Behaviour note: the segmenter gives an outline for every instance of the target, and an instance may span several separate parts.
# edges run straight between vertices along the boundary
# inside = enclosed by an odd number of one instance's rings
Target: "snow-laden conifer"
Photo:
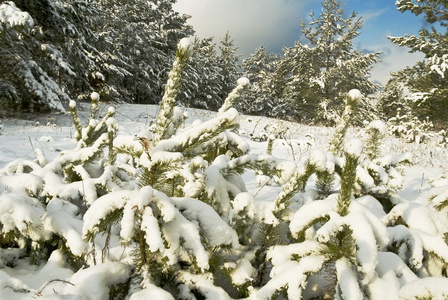
[[[170,122],[172,118],[175,104],[181,82],[183,72],[186,67],[187,62],[192,53],[192,44],[187,38],[183,38],[178,44],[175,61],[174,61],[172,70],[170,71],[165,89],[164,95],[161,102],[160,108],[156,122],[156,125],[154,138],[154,142],[156,145],[158,141],[169,137],[174,133],[170,131]]]
[[[347,95],[346,99],[345,108],[340,120],[336,127],[336,131],[330,143],[329,147],[329,151],[337,156],[343,149],[342,148],[347,130],[353,121],[355,115],[356,109],[360,101],[362,96],[359,90],[353,89]]]
[[[400,37],[387,37],[394,43],[400,46],[409,48],[412,52],[420,52],[424,54],[425,59],[416,63],[415,65],[402,70],[394,74],[393,80],[399,81],[409,91],[405,98],[411,109],[412,116],[418,117],[422,122],[427,116],[436,124],[446,124],[447,119],[445,115],[439,113],[440,109],[445,109],[447,105],[447,99],[446,95],[447,89],[447,67],[448,46],[446,28],[448,18],[446,12],[448,6],[446,2],[433,0],[427,1],[420,1],[400,0],[396,2],[397,9],[401,12],[410,12],[417,16],[421,14],[431,26],[420,30],[417,35],[406,34]]]

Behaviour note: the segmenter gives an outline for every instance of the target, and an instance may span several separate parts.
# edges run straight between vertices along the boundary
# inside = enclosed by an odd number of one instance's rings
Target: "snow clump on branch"
[[[182,38],[179,42],[177,46],[178,48],[179,54],[186,57],[190,57],[193,51],[193,45],[189,39],[187,38]]]
[[[363,143],[360,139],[354,138],[352,139],[350,139],[345,145],[345,152],[356,157],[358,157],[361,155],[363,148]]]
[[[383,121],[379,120],[375,120],[368,124],[367,130],[368,129],[374,129],[378,130],[378,132],[382,135],[386,135],[387,131],[387,126]]]
[[[348,95],[351,101],[359,102],[361,100],[362,96],[361,92],[357,89],[353,89],[349,91]]]
[[[6,24],[6,26],[13,27],[19,26],[30,27],[34,26],[34,21],[28,12],[24,12],[19,9],[11,0],[0,5],[0,23]],[[1,25],[0,28],[1,30]]]

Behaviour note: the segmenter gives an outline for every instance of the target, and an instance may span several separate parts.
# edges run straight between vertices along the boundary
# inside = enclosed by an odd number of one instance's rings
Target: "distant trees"
[[[276,74],[277,65],[280,61],[280,55],[267,52],[264,46],[260,46],[255,52],[247,58],[243,60],[244,75],[250,80],[251,85],[244,98],[244,103],[241,104],[243,110],[247,113],[254,115],[263,115],[274,116],[278,105],[278,100],[273,90],[273,79]]]
[[[99,39],[98,47],[107,59],[104,64],[107,70],[103,75],[103,81],[100,86],[103,95],[111,99],[137,103],[158,103],[175,51],[177,42],[183,37],[190,35],[194,32],[186,23],[187,17],[181,16],[172,10],[173,0],[158,0],[144,1],[140,0],[118,1],[102,0],[94,4],[101,13],[97,15],[95,28]]]
[[[297,43],[287,53],[286,57],[288,64],[294,66],[291,76],[287,82],[286,97],[291,99],[299,107],[303,108],[307,115],[315,120],[335,122],[341,114],[344,105],[344,99],[347,92],[354,88],[359,89],[366,96],[376,91],[378,87],[369,80],[370,72],[374,64],[379,61],[380,52],[363,54],[360,49],[354,49],[353,40],[359,35],[362,24],[361,18],[357,18],[357,12],[352,12],[346,20],[343,16],[344,11],[339,0],[325,0],[322,4],[322,8],[320,16],[316,18],[313,12],[309,13],[311,20],[308,27],[303,21],[301,25],[304,37],[308,40],[307,44]]]
[[[388,37],[392,42],[405,47],[409,48],[411,52],[422,52],[425,56],[425,60],[394,74],[391,80],[399,82],[410,91],[406,97],[406,103],[410,108],[413,115],[422,119],[429,117],[437,127],[445,127],[448,121],[448,116],[439,112],[448,110],[448,33],[447,29],[448,25],[448,1],[432,0],[417,1],[407,0],[401,0],[396,2],[398,10],[402,12],[408,11],[416,15],[423,14],[427,22],[432,25],[430,29],[425,28],[419,31],[418,36],[412,35],[406,35],[402,37]],[[393,98],[385,97],[381,102],[388,102],[393,101]],[[386,85],[386,91],[390,90]]]
[[[69,99],[86,98],[94,90],[99,92],[104,100],[124,101],[142,103],[156,103],[161,95],[178,40],[193,33],[192,27],[186,25],[187,16],[181,16],[172,10],[173,0],[95,1],[91,2],[48,0],[18,1],[2,1],[0,8],[2,17],[0,21],[0,59],[2,63],[0,67],[0,108],[8,110],[34,110],[51,109],[62,110],[67,107]]]
[[[29,111],[64,110],[71,99],[86,100],[92,91],[99,92],[103,101],[157,104],[162,94],[178,41],[183,37],[192,36],[195,30],[185,23],[189,17],[173,11],[174,0],[86,1],[62,0],[0,1],[0,111]],[[363,20],[354,12],[345,16],[340,0],[323,0],[319,17],[310,11],[310,23],[301,22],[303,40],[283,49],[282,55],[270,53],[262,46],[240,64],[237,48],[228,32],[216,46],[212,38],[196,38],[194,54],[187,65],[178,101],[180,105],[214,110],[218,109],[242,73],[251,80],[251,85],[237,105],[244,113],[276,117],[308,123],[335,124],[341,116],[346,92],[356,87],[365,97],[378,91],[378,86],[369,80],[371,68],[379,59],[380,53],[365,53],[353,46],[353,40],[359,35]],[[428,117],[440,128],[448,122],[448,117],[438,112],[448,110],[448,38],[447,34],[448,18],[446,1],[430,0],[419,1],[401,0],[396,3],[399,11],[409,11],[417,15],[423,14],[432,27],[420,31],[418,36],[390,37],[391,42],[425,53],[425,60],[394,74],[379,98],[379,108],[386,117],[393,117],[397,108],[408,108],[411,114],[422,119]],[[366,113],[360,114],[368,119],[373,109],[364,99],[358,107]]]
[[[234,41],[230,35],[228,31],[225,36],[220,40],[219,51],[220,49],[220,54],[218,58],[218,64],[220,68],[220,74],[222,78],[221,99],[225,100],[234,87],[236,82],[240,76],[239,63],[240,56],[236,53],[238,48],[234,45]]]
[[[369,80],[371,68],[379,60],[380,52],[363,54],[361,50],[354,48],[353,41],[359,34],[362,24],[361,18],[357,18],[357,13],[353,12],[346,20],[343,16],[344,11],[339,0],[325,0],[322,4],[321,16],[317,17],[310,11],[311,22],[307,25],[302,21],[302,32],[307,43],[296,42],[293,47],[283,49],[283,57],[269,56],[262,47],[243,64],[248,78],[252,79],[253,87],[251,88],[254,106],[258,102],[263,102],[264,108],[259,104],[260,114],[276,114],[299,121],[333,123],[337,121],[342,112],[347,91],[357,87],[365,96],[375,92],[380,87]],[[271,107],[279,107],[275,111]]]
[[[59,40],[57,44],[48,44],[48,40],[54,40],[53,32],[59,30],[68,40],[77,38],[78,33],[67,19],[63,24],[58,17],[58,10],[52,3],[46,0],[38,0],[34,1],[17,1],[17,5],[11,1],[4,1],[0,5],[0,110],[23,110],[62,109],[62,104],[68,102],[69,97],[61,81],[67,82],[74,73],[73,67],[61,54],[61,49],[64,45],[65,40]],[[73,47],[79,49],[79,44],[74,42]],[[55,21],[51,24],[49,20]],[[37,23],[41,19],[41,24]]]
[[[184,94],[180,98],[180,102],[189,107],[194,107],[203,109],[214,110],[216,111],[222,104],[221,94],[223,81],[220,72],[220,68],[216,49],[216,45],[213,41],[213,37],[211,37],[200,39],[196,37],[193,48],[194,50],[187,70],[186,79],[183,83],[181,90]]]
[[[92,91],[99,92],[103,101],[157,104],[163,92],[170,67],[175,54],[177,44],[180,39],[194,34],[193,28],[185,23],[189,16],[172,11],[175,0],[85,1],[36,0],[30,1],[17,0],[13,1],[0,1],[0,61],[0,110],[17,111],[65,110],[72,99],[87,100]],[[213,38],[197,39],[194,52],[186,71],[186,82],[179,98],[180,104],[217,111],[239,77],[239,60],[234,43],[228,32],[220,42],[218,54]]]

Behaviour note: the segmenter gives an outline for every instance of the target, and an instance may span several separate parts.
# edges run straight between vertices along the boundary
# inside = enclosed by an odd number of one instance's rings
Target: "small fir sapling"
[[[335,155],[339,155],[342,150],[342,146],[344,145],[344,140],[347,131],[351,123],[354,118],[354,114],[356,113],[357,105],[361,101],[362,95],[360,91],[356,89],[353,89],[348,92],[346,99],[345,108],[343,114],[340,119],[336,127],[335,133],[332,139],[329,144],[329,151]]]
[[[379,158],[381,154],[380,150],[380,146],[384,140],[386,136],[387,132],[387,126],[382,120],[376,120],[369,123],[366,130],[367,136],[366,147],[365,152],[368,159],[372,161],[375,159]]]
[[[447,235],[447,231],[439,214],[431,207],[417,203],[403,202],[394,206],[388,214],[382,218],[382,222],[387,226],[388,233],[390,237],[389,251],[396,253],[416,275],[422,278],[432,276],[446,276],[446,266],[448,262],[448,246],[445,239]],[[418,219],[413,216],[418,215]]]
[[[436,135],[432,131],[434,127],[433,123],[427,118],[422,121],[415,117],[412,117],[408,114],[401,115],[401,110],[399,107],[397,110],[397,115],[393,117],[388,120],[388,127],[390,134],[403,139],[410,143],[414,143],[418,144],[427,142]]]
[[[333,186],[335,178],[335,168],[339,166],[334,162],[337,160],[335,156],[337,156],[341,153],[347,131],[351,123],[355,116],[357,106],[360,101],[362,96],[359,90],[353,89],[348,92],[346,99],[345,108],[343,114],[336,127],[335,132],[328,146],[328,154],[329,158],[327,159],[328,163],[326,167],[322,170],[318,170],[316,186],[319,192],[321,198],[325,198],[334,192],[333,190]]]
[[[273,206],[271,219],[263,219],[260,225],[257,252],[256,250],[253,264],[257,269],[257,276],[254,285],[259,286],[266,284],[266,276],[271,265],[268,259],[268,249],[277,245],[287,244],[290,237],[284,233],[288,225],[289,221],[290,207],[292,203],[292,197],[297,194],[303,192],[308,180],[317,170],[322,169],[325,164],[325,154],[318,150],[314,150],[311,154],[309,159],[305,162],[304,166],[299,167],[294,170],[289,179],[284,185],[282,190],[274,201]]]
[[[403,184],[403,166],[411,164],[411,157],[409,153],[393,155],[382,155],[380,146],[387,134],[387,125],[383,122],[379,120],[370,122],[366,129],[366,156],[357,169],[357,185],[355,193],[358,197],[364,195],[371,195],[381,202],[385,211],[390,211],[394,204],[393,198],[397,191],[401,189]]]
[[[358,164],[359,156],[361,155],[363,146],[362,142],[358,139],[352,139],[346,144],[345,157],[345,163],[341,173],[341,182],[340,193],[338,199],[338,203],[337,210],[338,214],[342,216],[346,216],[349,212],[349,208],[351,201],[352,194],[355,187],[356,175],[356,171]]]
[[[249,81],[246,77],[242,77],[237,80],[237,85],[232,91],[226,98],[221,108],[219,109],[218,114],[221,114],[225,112],[234,106],[236,100],[240,98],[241,97],[241,93],[248,87],[250,82]]]
[[[0,216],[2,230],[1,234],[10,237],[10,245],[22,248],[31,248],[31,255],[35,258],[35,262],[51,254],[52,249],[60,247],[67,256],[67,261],[75,266],[84,264],[84,257],[87,252],[87,246],[82,238],[82,216],[91,204],[103,193],[116,189],[125,184],[118,175],[120,168],[114,165],[114,156],[111,142],[116,137],[117,125],[116,120],[112,118],[114,110],[110,108],[108,114],[101,122],[91,118],[96,116],[95,112],[98,99],[97,93],[92,93],[92,107],[94,111],[86,127],[82,126],[76,111],[76,103],[72,102],[70,105],[75,126],[81,126],[76,129],[78,133],[77,137],[78,143],[75,149],[65,151],[49,163],[41,150],[35,149],[36,161],[15,160],[6,166],[6,174],[0,177],[0,185],[6,184],[10,180],[24,176],[28,178],[22,183],[14,184],[15,188],[22,191],[22,200],[10,202],[12,194],[1,194],[1,206],[9,206],[9,209],[1,210],[7,214]],[[108,148],[110,162],[104,159]],[[13,215],[16,210],[25,213]]]
[[[175,59],[171,71],[170,71],[158,115],[156,121],[156,127],[154,135],[154,145],[160,140],[168,138],[174,134],[173,130],[170,128],[170,124],[173,119],[173,114],[175,105],[182,79],[182,75],[187,65],[187,62],[193,51],[193,44],[186,38],[184,38],[179,41]]]
[[[346,144],[345,161],[341,175],[341,189],[339,195],[331,195],[324,200],[309,202],[296,212],[291,219],[290,228],[293,237],[298,238],[303,235],[308,236],[306,241],[313,240],[321,244],[306,255],[322,257],[320,264],[307,280],[324,280],[320,284],[322,289],[320,294],[314,294],[314,296],[321,297],[325,295],[332,297],[349,297],[349,295],[357,295],[362,298],[368,295],[370,286],[376,279],[375,268],[379,249],[385,249],[389,240],[385,226],[381,223],[380,219],[371,213],[368,208],[364,206],[360,199],[354,199],[352,191],[355,187],[355,183],[357,163],[362,149],[362,142],[355,139]],[[307,293],[315,293],[308,290]]]
[[[431,205],[438,211],[445,211],[448,206],[448,178],[447,180],[445,173],[438,178],[430,181],[431,187],[429,198]]]

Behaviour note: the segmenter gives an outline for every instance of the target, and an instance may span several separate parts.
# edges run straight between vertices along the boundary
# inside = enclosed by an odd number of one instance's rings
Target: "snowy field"
[[[63,255],[59,251],[54,251],[48,262],[38,266],[30,264],[27,259],[19,260],[19,264],[12,267],[0,261],[0,299],[107,299],[108,290],[104,287],[120,280],[120,276],[130,271],[121,265],[110,262],[102,266],[111,270],[112,276],[98,268],[94,270],[86,269],[75,272],[66,266]],[[38,116],[38,119],[2,119],[0,135],[0,173],[11,162],[18,159],[36,160],[36,150],[40,149],[49,161],[57,157],[62,151],[72,149],[76,146],[75,133],[69,114]],[[265,154],[267,145],[266,141],[258,142],[250,138],[262,135],[266,126],[277,126],[285,138],[275,140],[272,154],[282,159],[299,161],[317,148],[325,152],[334,131],[332,128],[313,127],[257,117],[241,116],[241,125],[239,132],[250,146],[252,154]],[[431,191],[430,181],[437,179],[443,181],[442,175],[447,174],[448,162],[448,150],[429,144],[420,145],[407,143],[399,139],[388,137],[381,146],[381,152],[389,154],[396,154],[408,152],[412,155],[413,166],[406,166],[404,170],[404,185],[398,195],[403,201],[426,205]],[[157,113],[157,106],[137,105],[118,105],[115,117],[118,121],[119,127],[118,135],[136,135],[150,125]],[[248,191],[261,203],[265,202],[268,207],[269,202],[276,198],[281,188],[274,184],[267,184],[268,178],[255,175],[251,170],[243,175]],[[188,110],[188,118],[183,126],[187,127],[195,122],[211,119],[216,113],[197,110]],[[7,249],[0,249],[0,259],[18,254]],[[349,131],[350,136],[363,137],[364,131],[358,129]],[[88,106],[80,114],[81,121],[86,121],[88,114]],[[101,106],[100,115],[106,113],[107,108]],[[311,187],[315,178],[308,181]],[[3,188],[14,188],[14,182],[11,187]],[[0,211],[0,216],[5,212]]]
[[[34,149],[41,149],[49,161],[58,156],[61,151],[74,148],[76,144],[71,116],[67,113],[37,116],[28,116],[24,119],[3,119],[0,125],[0,169],[4,167],[10,162],[18,158],[31,160],[35,159]],[[250,145],[251,153],[261,154],[266,152],[267,142],[255,142],[251,137],[266,134],[266,126],[276,126],[281,129],[286,130],[288,139],[279,139],[274,142],[273,155],[288,160],[299,160],[302,155],[309,154],[312,149],[317,148],[324,152],[334,132],[334,128],[317,127],[260,117],[248,116],[241,116],[241,127],[239,131]],[[382,146],[382,152],[390,154],[411,153],[414,165],[407,168],[405,173],[406,177],[404,189],[399,193],[415,199],[428,190],[427,180],[448,173],[448,149],[432,144],[414,144],[389,136]],[[116,109],[116,118],[120,125],[119,134],[128,135],[136,135],[154,122],[157,114],[158,106],[148,105],[118,105]],[[217,113],[202,110],[188,109],[188,118],[185,123],[185,128],[198,120],[204,121],[213,118]],[[87,121],[89,105],[83,105],[80,114],[81,121]],[[364,133],[352,128],[349,136],[362,137]],[[102,106],[103,115],[107,110],[107,106]]]

